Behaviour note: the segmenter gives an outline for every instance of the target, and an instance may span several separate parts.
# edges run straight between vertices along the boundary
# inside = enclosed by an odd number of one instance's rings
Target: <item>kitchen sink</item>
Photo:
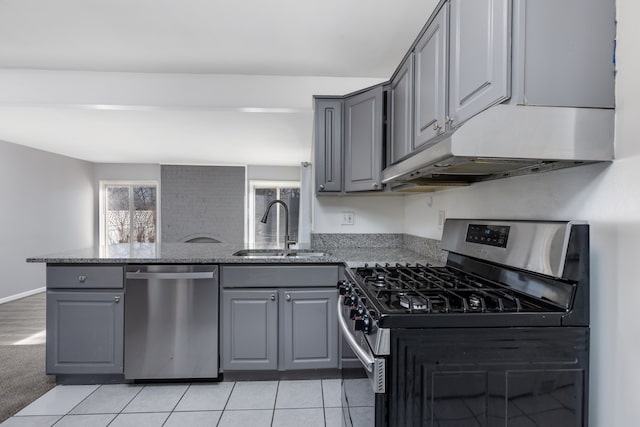
[[[295,258],[318,257],[327,256],[326,252],[302,250],[294,250],[290,251],[278,250],[250,249],[246,249],[235,252],[231,255],[235,256],[249,258]]]

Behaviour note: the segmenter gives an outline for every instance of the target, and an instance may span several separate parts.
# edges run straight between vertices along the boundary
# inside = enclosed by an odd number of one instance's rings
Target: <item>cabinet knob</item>
[[[441,129],[441,125],[436,122],[433,125],[433,130],[438,131]]]
[[[452,124],[454,121],[454,119],[449,116],[446,116],[445,123],[446,124]]]
[[[80,283],[84,283],[86,280],[87,276],[83,275],[80,275],[78,278],[78,279]]]
[[[270,299],[271,301],[275,301],[276,300],[276,296],[275,294],[271,294]]]
[[[286,294],[285,297],[286,301],[291,301],[292,298],[290,294]]]
[[[322,183],[319,187],[319,188],[321,191],[325,189],[325,187]]]
[[[115,296],[114,298],[114,302],[117,303],[119,303],[121,298],[120,296]]]
[[[373,183],[372,186],[374,189],[377,189],[379,185],[377,184],[379,183]]]

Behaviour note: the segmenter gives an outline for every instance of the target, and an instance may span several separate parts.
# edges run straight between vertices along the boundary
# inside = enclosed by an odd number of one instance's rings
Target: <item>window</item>
[[[249,208],[249,245],[260,248],[284,247],[285,224],[284,209],[280,204],[274,205],[271,209],[265,225],[260,221],[269,203],[275,200],[281,200],[287,204],[289,209],[289,225],[290,239],[298,241],[298,228],[300,201],[300,183],[296,181],[250,181]]]
[[[155,182],[101,182],[100,225],[100,244],[107,249],[109,254],[114,255],[121,253],[129,253],[136,249],[143,249],[147,247],[154,247],[158,239],[157,216],[157,186]]]

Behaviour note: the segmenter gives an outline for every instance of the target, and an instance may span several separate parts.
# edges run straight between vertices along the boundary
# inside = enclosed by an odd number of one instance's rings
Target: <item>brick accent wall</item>
[[[194,237],[207,237],[228,243],[244,242],[245,167],[225,166],[195,166],[161,165],[161,241],[166,242],[181,242]]]

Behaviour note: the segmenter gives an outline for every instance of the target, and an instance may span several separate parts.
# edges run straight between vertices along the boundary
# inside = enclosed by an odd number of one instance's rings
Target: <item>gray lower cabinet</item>
[[[337,303],[337,291],[333,289],[277,289],[222,289],[222,329],[221,334],[222,368],[227,371],[244,370],[282,370],[338,368],[338,331],[335,307]]]
[[[382,189],[381,176],[383,165],[383,115],[384,111],[383,100],[383,87],[379,85],[364,92],[346,98],[344,102],[344,147],[345,159],[344,163],[345,181],[344,186],[345,192],[374,191]]]
[[[228,290],[224,289],[222,293],[221,346],[222,357],[221,364],[223,370],[277,370],[278,357],[278,290],[252,290],[236,289]]]
[[[78,290],[49,290],[47,294],[47,320],[46,373],[51,374],[123,374],[124,291],[94,290],[90,291]]]
[[[336,307],[338,295],[335,289],[321,290],[280,290],[285,299],[280,303],[282,316],[281,328],[282,356],[283,367],[287,370],[302,369],[338,368],[338,331]]]

